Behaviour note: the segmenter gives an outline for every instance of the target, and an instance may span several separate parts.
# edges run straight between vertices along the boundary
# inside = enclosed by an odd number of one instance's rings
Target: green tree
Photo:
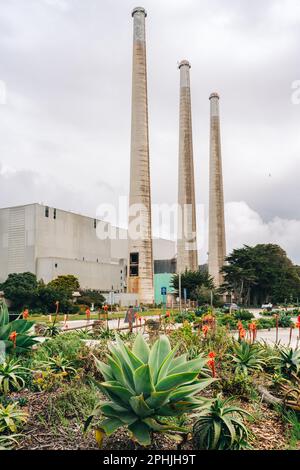
[[[299,296],[300,288],[300,278],[299,273],[283,249],[277,245],[271,244],[260,244],[253,247],[245,245],[243,248],[234,250],[226,259],[227,264],[223,267],[222,272],[224,275],[224,282],[222,286],[222,291],[227,292],[233,292],[238,302],[247,305],[257,305],[267,302],[279,303]]]
[[[47,287],[52,288],[56,290],[61,290],[69,294],[70,298],[71,297],[73,292],[78,290],[80,289],[80,285],[78,279],[78,278],[73,275],[61,275],[47,284]]]
[[[103,304],[105,300],[104,296],[98,290],[94,290],[86,289],[88,290],[81,291],[81,296],[78,300],[78,303],[81,304],[89,305],[91,307],[92,303],[96,308],[98,307],[102,307]]]
[[[40,286],[38,290],[38,299],[35,306],[37,308],[43,313],[55,313],[56,309],[56,302],[59,301],[59,311],[66,314],[71,313],[75,313],[78,309],[74,305],[70,296],[69,292],[62,289],[58,289],[54,287],[48,285],[46,286]]]
[[[32,307],[35,303],[37,299],[38,293],[38,284],[37,279],[35,275],[29,272],[23,273],[16,273],[10,274],[5,282],[0,285],[0,290],[4,291],[5,298],[11,301],[13,309],[17,310],[21,309],[25,307]]]
[[[214,289],[214,285],[212,277],[209,275],[207,270],[200,270],[196,271],[185,271],[181,276],[181,298],[183,295],[184,289],[187,289],[187,297],[192,300],[198,300],[201,295],[201,298],[206,295],[207,296],[210,291]],[[171,284],[174,289],[179,293],[179,275],[175,274],[172,279]]]

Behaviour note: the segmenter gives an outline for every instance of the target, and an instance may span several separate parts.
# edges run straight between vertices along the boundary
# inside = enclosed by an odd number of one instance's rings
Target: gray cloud
[[[284,221],[300,220],[299,207],[300,187],[297,180],[300,150],[299,129],[300,107],[291,103],[291,83],[299,78],[300,5],[298,0],[201,0],[163,0],[145,0],[143,5],[148,9],[147,30],[152,193],[154,202],[177,202],[177,184],[179,73],[175,64],[184,57],[192,62],[191,74],[196,185],[198,202],[207,205],[208,188],[209,94],[216,89],[221,95],[223,157],[226,201],[244,201],[268,224],[277,217]],[[99,203],[116,201],[118,194],[127,195],[129,183],[131,67],[132,27],[131,10],[135,6],[132,1],[81,0],[2,0],[0,15],[0,50],[1,64],[0,79],[7,83],[7,105],[0,105],[0,162],[2,166],[0,198],[0,206],[41,201],[64,208],[94,214]],[[300,256],[294,242],[288,242],[295,259]],[[236,245],[244,243],[242,230],[238,239],[231,237]],[[233,229],[231,221],[226,229],[230,233]],[[23,190],[16,193],[15,184]]]

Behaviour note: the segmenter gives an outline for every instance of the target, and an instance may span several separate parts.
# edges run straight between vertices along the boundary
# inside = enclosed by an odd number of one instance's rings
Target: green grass
[[[50,324],[49,319],[49,315],[47,314],[41,315],[43,314],[32,314],[29,318],[38,323],[43,323]],[[143,317],[154,316],[158,316],[165,313],[165,310],[159,309],[149,310],[144,312],[140,312],[139,315]],[[108,312],[108,320],[125,318],[126,311],[119,312]],[[74,321],[78,320],[85,321],[86,317],[85,313],[80,314],[70,314],[67,321]],[[98,320],[98,313],[91,313],[91,320]],[[64,314],[58,314],[58,322],[64,322]],[[101,314],[99,319],[105,320],[105,315]],[[170,314],[177,314],[178,311],[167,310],[172,312]],[[52,314],[52,323],[55,317],[55,314]]]

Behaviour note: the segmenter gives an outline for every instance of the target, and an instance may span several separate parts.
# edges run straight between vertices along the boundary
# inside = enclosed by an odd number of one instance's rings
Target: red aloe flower
[[[210,368],[211,368],[212,372],[212,375],[214,379],[216,376],[216,372],[215,361],[216,353],[212,351],[213,352],[210,352],[208,356],[210,358],[207,363]]]
[[[202,328],[202,333],[203,331],[205,337],[206,339],[209,329],[210,328],[206,325],[205,324]]]
[[[15,349],[16,348],[16,344],[17,332],[15,331],[11,333],[9,337],[9,341],[10,339],[13,343]]]

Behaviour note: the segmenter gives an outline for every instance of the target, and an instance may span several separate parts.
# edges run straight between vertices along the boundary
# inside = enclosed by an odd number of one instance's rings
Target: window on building
[[[49,207],[45,207],[45,217],[49,218]]]
[[[56,221],[57,215],[57,211],[58,210],[54,209],[53,217]]]
[[[97,221],[98,220],[94,219],[94,229],[98,228],[97,227]]]
[[[55,268],[58,268],[58,264],[56,262],[55,264]]]
[[[139,276],[139,253],[131,253],[130,256],[130,262],[129,273],[130,277],[134,277]]]

